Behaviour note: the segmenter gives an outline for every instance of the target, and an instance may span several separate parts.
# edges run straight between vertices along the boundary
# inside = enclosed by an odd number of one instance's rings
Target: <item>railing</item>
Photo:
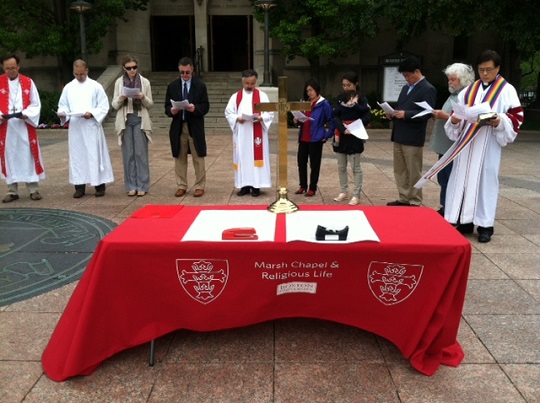
[[[194,60],[195,66],[195,75],[199,78],[201,74],[203,69],[203,50],[204,50],[202,46],[200,46],[196,49],[195,62]]]

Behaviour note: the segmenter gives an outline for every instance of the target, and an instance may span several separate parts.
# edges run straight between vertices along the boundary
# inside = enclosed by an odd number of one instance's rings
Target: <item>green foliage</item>
[[[430,29],[438,30],[456,36],[470,36],[478,32],[493,31],[506,42],[513,45],[520,55],[527,57],[533,54],[540,46],[540,25],[537,21],[540,13],[540,3],[536,0],[522,0],[518,3],[512,0],[491,0],[488,7],[485,2],[476,0],[387,0],[379,3],[380,11],[396,29],[397,33],[405,40],[415,37]]]
[[[49,127],[54,124],[59,124],[59,119],[55,112],[58,108],[58,104],[61,93],[58,91],[51,91],[53,92],[39,90],[41,104],[40,123],[46,124]]]
[[[79,14],[69,8],[73,1],[67,0],[34,0],[30,1],[12,0],[1,0],[0,5],[0,53],[23,51],[27,58],[32,58],[38,56],[61,56],[71,60],[80,55],[80,35]],[[103,45],[102,39],[118,18],[123,19],[127,10],[145,10],[149,0],[101,0],[93,3],[92,9],[84,13],[87,44],[89,55],[99,52]]]
[[[298,0],[294,1],[282,0],[276,0],[277,7],[270,8],[269,14],[270,36],[277,38],[281,45],[282,53],[289,62],[297,57],[305,57],[311,64],[318,63],[319,57],[326,56],[332,58],[344,56],[356,52],[357,46],[363,38],[376,36],[377,28],[370,0]],[[256,7],[255,16],[260,22],[264,22],[264,13]]]

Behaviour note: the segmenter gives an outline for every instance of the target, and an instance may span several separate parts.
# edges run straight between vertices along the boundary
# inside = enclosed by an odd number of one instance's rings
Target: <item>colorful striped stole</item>
[[[460,152],[474,139],[479,130],[482,126],[477,122],[467,124],[459,137],[450,148],[414,186],[416,188],[421,188],[433,177],[455,159]],[[488,102],[492,108],[493,108],[507,82],[502,76],[498,75],[483,98],[481,103]],[[465,104],[469,106],[473,106],[481,84],[481,80],[478,80],[465,90],[464,97]]]

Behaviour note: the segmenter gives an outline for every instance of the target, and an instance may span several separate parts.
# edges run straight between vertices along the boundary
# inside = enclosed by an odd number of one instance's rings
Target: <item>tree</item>
[[[78,13],[69,9],[72,1],[66,0],[34,0],[30,1],[12,0],[0,0],[0,52],[23,52],[28,59],[38,56],[56,56],[59,60],[59,64],[63,67],[61,75],[66,77],[66,72],[71,75],[71,64],[74,59],[81,56]],[[149,0],[100,0],[92,4],[92,9],[85,13],[86,23],[86,35],[88,46],[88,54],[94,54],[99,52],[103,45],[102,40],[118,18],[123,19],[127,10],[145,10]]]
[[[540,48],[540,25],[536,22],[540,11],[540,3],[536,0],[523,0],[518,3],[513,0],[490,0],[489,4],[476,0],[386,0],[379,3],[380,11],[394,26],[404,42],[428,30],[443,32],[456,36],[472,36],[477,33],[487,31],[492,33],[500,38],[504,44],[503,49],[496,49],[503,59],[502,74],[519,88],[520,76],[520,59],[529,58]]]
[[[288,62],[298,57],[304,57],[309,63],[312,77],[319,78],[320,57],[339,58],[355,52],[364,37],[373,37],[377,32],[376,20],[370,0],[276,0],[277,7],[270,8],[269,14],[270,36],[279,40],[282,53]],[[263,22],[265,17],[262,11],[256,9],[255,16],[258,21]]]

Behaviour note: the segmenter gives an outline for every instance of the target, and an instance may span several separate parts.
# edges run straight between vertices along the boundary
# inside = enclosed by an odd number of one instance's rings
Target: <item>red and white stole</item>
[[[263,153],[263,133],[262,124],[258,121],[253,123],[253,136],[254,158],[254,166],[259,167],[264,166]],[[252,113],[256,113],[255,105],[260,103],[260,94],[259,90],[255,88],[253,92],[252,105]],[[241,90],[237,94],[236,101],[237,111],[240,105],[243,95],[243,90]]]
[[[30,150],[34,160],[35,168],[37,175],[43,173],[43,169],[39,158],[37,132],[36,128],[31,125],[26,123],[29,138]],[[5,113],[9,113],[9,81],[7,74],[5,74],[0,76],[0,109]],[[0,125],[0,144],[1,168],[2,174],[7,177],[7,172],[5,162],[5,148],[7,132],[8,121],[4,121],[4,123]],[[23,109],[27,108],[30,104],[31,84],[31,78],[19,74],[19,81],[21,86]]]

